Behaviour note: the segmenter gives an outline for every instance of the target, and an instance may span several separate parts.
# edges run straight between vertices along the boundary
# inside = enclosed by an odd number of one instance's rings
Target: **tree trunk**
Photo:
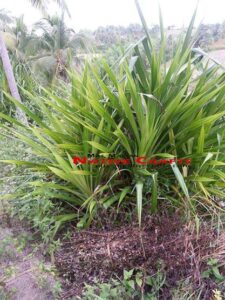
[[[12,97],[13,97],[18,101],[21,103],[21,99],[19,94],[17,86],[13,72],[12,66],[10,61],[7,49],[2,35],[0,31],[0,56],[3,64],[3,68],[7,79],[8,84]],[[17,106],[16,107],[16,116],[19,121],[27,125],[28,123],[25,113]]]

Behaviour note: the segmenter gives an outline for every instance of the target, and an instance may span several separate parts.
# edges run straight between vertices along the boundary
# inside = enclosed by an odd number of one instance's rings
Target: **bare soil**
[[[160,262],[163,263],[166,274],[167,286],[163,289],[160,299],[172,299],[171,290],[176,287],[179,281],[183,279],[188,278],[193,282],[193,289],[200,287],[204,287],[204,292],[201,299],[210,300],[213,289],[216,287],[213,281],[201,278],[201,273],[204,269],[208,258],[217,257],[220,261],[224,261],[225,251],[225,236],[219,236],[206,225],[202,224],[200,234],[196,234],[195,227],[192,222],[186,225],[181,222],[179,218],[173,217],[164,217],[148,217],[143,221],[144,226],[140,229],[136,224],[119,226],[119,228],[111,228],[107,230],[103,230],[93,227],[88,230],[83,230],[79,232],[75,229],[72,236],[62,247],[56,254],[56,263],[57,267],[64,279],[64,292],[61,299],[67,299],[81,295],[85,282],[91,284],[96,277],[101,282],[107,282],[113,275],[122,276],[124,269],[129,270],[135,268],[144,269],[147,274],[153,274],[157,269]],[[225,272],[221,268],[220,272]]]
[[[19,224],[12,226],[7,226],[1,219],[0,226],[0,300],[51,300],[56,299],[54,289],[56,282],[52,266],[39,251],[35,251],[35,244],[30,241],[31,237],[31,233],[29,231],[25,231]]]

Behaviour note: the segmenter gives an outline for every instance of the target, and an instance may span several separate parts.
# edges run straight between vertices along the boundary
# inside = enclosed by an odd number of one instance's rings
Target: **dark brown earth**
[[[214,283],[210,280],[201,278],[201,273],[206,266],[206,262],[208,258],[217,257],[220,261],[224,261],[225,251],[225,239],[223,235],[218,236],[214,231],[201,223],[201,231],[197,235],[193,221],[185,225],[180,221],[178,217],[161,217],[150,217],[145,219],[141,231],[137,225],[124,225],[119,228],[113,228],[109,230],[101,230],[94,228],[78,232],[75,228],[71,239],[67,241],[56,255],[56,264],[61,274],[64,278],[64,292],[61,299],[67,299],[81,294],[85,283],[92,283],[96,277],[102,282],[106,282],[114,275],[121,276],[124,269],[128,270],[133,268],[144,269],[148,275],[152,275],[158,268],[159,262],[163,262],[164,269],[167,275],[166,279],[167,284],[161,292],[161,299],[171,299],[171,289],[177,286],[179,280],[189,278],[193,284],[193,289],[197,289],[200,285],[204,287],[204,292],[201,299],[210,299],[212,291],[215,287]]]

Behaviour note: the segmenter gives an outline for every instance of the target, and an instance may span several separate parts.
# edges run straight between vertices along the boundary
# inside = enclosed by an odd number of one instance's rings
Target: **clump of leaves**
[[[215,280],[216,283],[219,283],[225,281],[225,277],[221,274],[220,269],[221,266],[223,266],[223,264],[219,263],[220,262],[216,259],[211,258],[207,263],[207,268],[202,274],[202,278],[210,278],[214,280]]]
[[[86,285],[85,290],[83,294],[79,299],[85,300],[98,299],[122,299],[149,299],[154,300],[158,299],[159,293],[161,289],[165,283],[165,276],[160,270],[153,276],[146,275],[141,271],[132,269],[128,271],[124,270],[123,278],[122,280],[116,279],[112,279],[107,283],[97,283],[97,281],[95,285]]]

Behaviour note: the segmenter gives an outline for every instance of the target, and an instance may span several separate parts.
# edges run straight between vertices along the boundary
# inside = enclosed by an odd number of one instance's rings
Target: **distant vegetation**
[[[94,31],[81,30],[77,32],[73,29],[66,26],[64,19],[64,9],[60,15],[51,16],[47,16],[34,24],[32,28],[28,28],[24,22],[23,16],[16,18],[11,16],[10,12],[3,9],[0,12],[0,30],[2,32],[14,65],[15,73],[20,72],[18,79],[22,76],[30,75],[35,73],[35,80],[39,80],[42,85],[48,85],[54,83],[57,78],[66,78],[66,69],[71,68],[75,68],[80,69],[83,64],[84,59],[102,56],[107,56],[108,60],[113,64],[116,60],[131,43],[135,43],[143,37],[144,33],[142,26],[138,24],[132,24],[127,27],[119,26],[112,26],[100,27]],[[223,41],[225,37],[225,23],[220,24],[200,24],[198,36],[196,40],[195,46],[200,47],[206,50],[212,49],[214,44],[216,48],[225,48]],[[183,32],[183,28],[177,28],[173,26],[169,26],[166,31],[168,40],[167,47],[167,54],[168,59],[172,57],[172,53],[176,45],[177,37]],[[159,43],[160,29],[157,24],[148,29],[156,45]],[[4,79],[1,73],[1,85],[4,85]]]

